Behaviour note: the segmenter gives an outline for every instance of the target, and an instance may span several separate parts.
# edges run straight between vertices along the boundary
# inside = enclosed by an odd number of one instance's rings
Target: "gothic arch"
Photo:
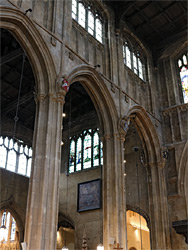
[[[69,74],[67,78],[70,84],[74,82],[79,81],[84,86],[91,98],[94,104],[100,120],[102,124],[102,128],[104,129],[104,135],[115,133],[117,133],[117,123],[116,123],[118,115],[116,110],[115,105],[109,92],[103,80],[97,71],[93,68],[87,65],[80,65],[76,67],[69,73]]]
[[[148,228],[150,229],[150,219],[147,213],[143,210],[138,207],[136,207],[132,205],[127,204],[126,207],[127,207],[127,211],[130,210],[139,214],[146,220]]]
[[[188,192],[186,187],[188,184],[188,156],[187,158],[188,152],[188,140],[185,145],[181,156],[179,168],[178,179],[178,190],[180,195],[185,195],[187,210],[187,214],[188,212]]]
[[[142,136],[141,140],[143,140],[147,149],[148,153],[148,162],[151,163],[157,162],[161,162],[161,156],[160,151],[161,153],[160,146],[160,142],[157,135],[156,130],[151,120],[146,111],[143,107],[136,105],[129,110],[127,114],[124,118],[125,119],[132,117],[138,130],[138,133]]]
[[[20,44],[25,51],[28,57],[34,72],[37,94],[41,95],[45,95],[49,92],[55,92],[55,86],[54,82],[56,77],[56,73],[54,63],[50,54],[50,52],[44,40],[41,35],[32,21],[29,17],[19,10],[4,6],[0,8],[0,14],[1,20],[0,27],[9,30],[13,34]]]
[[[23,242],[24,232],[24,226],[23,222],[24,223],[22,219],[21,218],[21,214],[23,214],[23,212],[19,206],[17,205],[12,196],[10,198],[5,201],[0,203],[0,210],[4,210],[5,209],[9,212],[10,212],[12,216],[13,216],[16,221],[19,231],[19,241],[20,243]]]

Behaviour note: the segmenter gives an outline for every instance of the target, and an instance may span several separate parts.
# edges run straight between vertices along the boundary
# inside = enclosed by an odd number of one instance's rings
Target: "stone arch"
[[[145,146],[148,152],[147,156],[148,158],[148,162],[150,163],[157,162],[161,162],[161,155],[160,142],[155,128],[149,116],[144,108],[140,106],[136,105],[129,110],[127,114],[123,119],[125,120],[131,117],[131,118],[134,122],[140,136],[141,136],[141,140],[145,143]]]
[[[115,133],[117,133],[117,120],[118,116],[116,108],[108,89],[107,88],[103,80],[97,71],[93,68],[87,65],[80,65],[76,67],[69,73],[67,78],[69,83],[71,84],[74,82],[78,81],[84,86],[91,98],[94,104],[100,120],[103,129],[104,135]]]
[[[24,234],[24,223],[22,219],[21,218],[21,213],[23,213],[22,209],[17,205],[12,196],[10,198],[5,201],[0,203],[0,210],[4,210],[5,209],[9,212],[10,212],[12,216],[13,216],[16,221],[19,231],[19,241],[20,243],[23,242]]]
[[[148,214],[143,210],[138,207],[136,207],[132,205],[127,204],[126,207],[128,212],[128,210],[130,210],[139,214],[146,220],[148,228],[150,228],[150,219]]]
[[[3,6],[0,13],[1,19],[0,27],[9,30],[13,34],[22,47],[26,53],[28,57],[34,72],[37,94],[41,95],[45,95],[49,92],[55,92],[55,85],[54,83],[56,76],[55,66],[49,50],[44,40],[35,25],[29,17],[19,10],[8,7]]]
[[[188,152],[188,141],[187,141],[184,147],[181,157],[179,166],[178,181],[178,191],[180,195],[185,195],[187,211],[187,215],[188,213],[188,192],[186,186],[187,188],[188,182],[188,156],[187,158]]]
[[[71,227],[73,229],[75,229],[75,224],[71,217],[69,215],[62,212],[59,212],[58,217],[58,228],[61,226],[63,221],[67,222]]]

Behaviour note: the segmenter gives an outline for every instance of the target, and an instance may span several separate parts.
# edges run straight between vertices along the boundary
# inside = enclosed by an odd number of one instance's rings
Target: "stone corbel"
[[[124,118],[120,118],[118,124],[119,122],[118,126],[119,128],[119,132],[121,136],[122,138],[122,136],[125,137],[128,131],[130,123],[130,117],[122,117]]]

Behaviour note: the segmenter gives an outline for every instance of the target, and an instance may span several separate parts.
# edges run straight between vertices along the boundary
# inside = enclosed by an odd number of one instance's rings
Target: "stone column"
[[[151,233],[152,245],[152,249],[171,249],[170,243],[169,232],[169,224],[167,215],[168,213],[167,201],[166,192],[165,182],[164,178],[165,178],[163,169],[160,168],[160,164],[154,163],[149,163],[149,177],[148,175],[149,199],[150,210],[151,220]]]
[[[124,135],[122,140],[122,137],[117,133],[111,135],[106,135],[104,138],[104,150],[105,148],[104,157],[104,162],[105,164],[103,170],[103,225],[104,231],[103,235],[104,241],[104,247],[106,250],[114,248],[119,243],[122,248],[126,250],[126,212],[125,214],[126,209],[124,187],[124,177],[123,154],[123,149]]]
[[[32,170],[30,179],[27,206],[25,232],[25,236],[24,240],[27,245],[27,250],[56,250],[56,241],[57,225],[59,202],[59,181],[60,167],[61,145],[61,139],[62,135],[61,131],[62,121],[62,113],[65,93],[54,93],[56,94],[40,95],[37,96],[37,108],[35,122],[35,130],[34,134],[33,147]]]

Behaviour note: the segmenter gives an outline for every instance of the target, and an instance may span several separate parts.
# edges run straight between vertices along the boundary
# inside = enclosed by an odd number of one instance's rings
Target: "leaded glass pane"
[[[13,241],[15,240],[15,235],[16,227],[16,223],[13,217],[12,218],[12,222],[11,231],[10,240]]]
[[[83,167],[84,169],[89,168],[91,168],[91,135],[89,134],[87,134],[84,139],[84,145],[83,160]]]
[[[10,213],[8,212],[6,216],[6,225],[5,225],[7,229],[6,232],[5,236],[4,234],[5,238],[4,236],[5,242],[8,240],[8,236],[10,221]]]
[[[90,11],[88,11],[88,32],[92,35],[94,35],[94,16],[92,12]]]
[[[187,67],[183,66],[185,67],[182,67],[180,74],[180,75],[182,86],[183,95],[184,99],[184,103],[188,103],[188,71]]]
[[[32,157],[32,150],[33,149],[29,148],[29,157]]]
[[[28,160],[27,170],[27,174],[25,174],[29,177],[30,177],[31,171],[31,167],[32,159],[30,157]]]
[[[141,61],[139,57],[138,59],[138,64],[139,72],[139,76],[143,81],[143,66]]]
[[[15,172],[16,162],[16,152],[14,150],[10,150],[8,153],[7,168],[7,170],[9,170],[13,172]]]
[[[8,148],[9,144],[9,140],[7,136],[4,141],[4,145]]]
[[[23,145],[21,145],[20,148],[20,154],[22,154],[24,150]]]
[[[103,145],[101,141],[100,144],[100,164],[103,165]]]
[[[0,137],[0,145],[3,145],[3,137]]]
[[[75,156],[75,142],[76,141],[72,140],[70,145],[70,149],[69,164],[69,171],[70,173],[74,172],[74,168]]]
[[[96,39],[102,43],[102,23],[99,18],[96,18]]]
[[[0,145],[0,167],[5,168],[6,161],[7,151],[7,150],[4,146],[3,144],[1,147]]]
[[[137,65],[137,58],[135,54],[133,52],[133,61],[134,73],[138,74]]]
[[[93,140],[93,166],[99,166],[99,137],[97,131],[94,135]]]
[[[77,141],[76,152],[76,171],[82,170],[81,169],[81,161],[82,153],[81,155],[82,151],[82,141],[80,137]]]
[[[126,52],[125,50],[126,54],[126,64],[130,69],[131,67],[131,54],[130,50],[128,46],[126,46]]]
[[[179,58],[178,62],[178,66],[181,67],[182,66],[182,62]]]
[[[10,139],[9,144],[9,149],[12,149],[13,147],[13,139]]]
[[[14,144],[14,150],[18,152],[18,143],[16,141]]]
[[[86,15],[86,11],[84,5],[81,3],[79,3],[78,11],[79,9],[78,18],[78,23],[85,28],[85,23]]]
[[[27,160],[26,156],[23,154],[21,154],[19,158],[18,173],[24,175],[26,175],[26,172]]]
[[[77,1],[76,0],[72,0],[72,18],[76,20],[77,18]]]
[[[183,55],[183,61],[184,65],[187,65],[187,59],[185,55]]]

